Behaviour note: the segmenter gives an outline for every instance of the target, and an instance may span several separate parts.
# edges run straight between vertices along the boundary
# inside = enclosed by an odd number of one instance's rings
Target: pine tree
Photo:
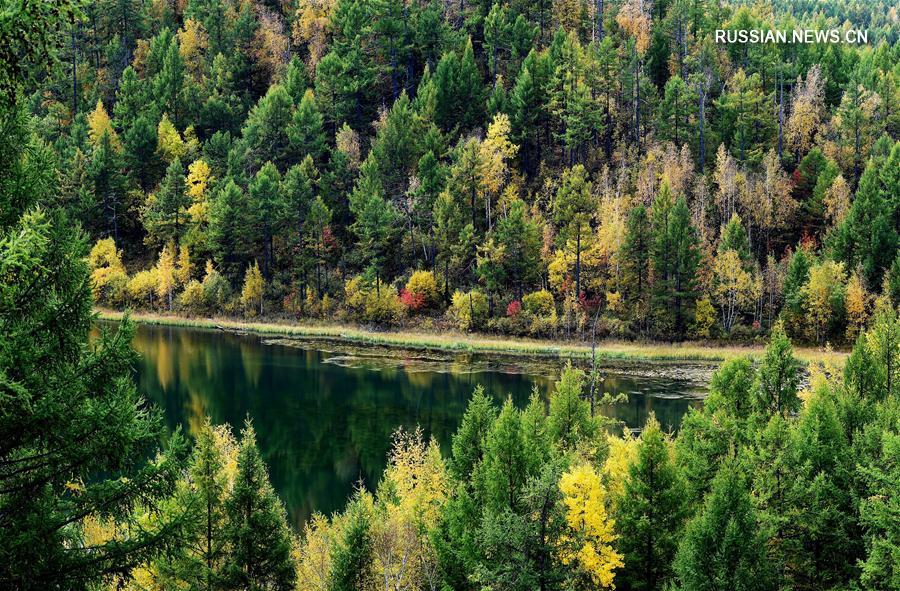
[[[263,276],[270,280],[275,270],[274,249],[274,240],[283,228],[287,207],[285,200],[285,195],[281,190],[281,176],[278,170],[272,162],[267,162],[256,174],[249,186],[249,199],[247,205],[250,227],[245,230],[250,240],[255,246],[257,252],[262,254],[263,266]]]
[[[293,589],[296,575],[295,567],[291,553],[292,541],[284,507],[270,484],[268,474],[257,445],[255,432],[248,420],[242,433],[237,459],[237,472],[232,489],[225,503],[226,523],[224,536],[230,550],[224,566],[223,587],[227,589],[240,589],[286,591]]]
[[[307,89],[293,114],[287,133],[292,150],[302,158],[311,156],[314,162],[322,163],[323,152],[326,145],[323,118],[318,109],[312,90]]]
[[[267,162],[273,162],[279,171],[285,171],[300,160],[300,154],[292,145],[289,133],[292,128],[292,100],[282,85],[273,85],[267,92],[249,114],[242,130],[242,143],[245,149],[243,167],[247,174],[254,174]]]
[[[143,216],[144,224],[147,229],[152,244],[164,244],[171,241],[179,241],[185,230],[188,219],[187,210],[190,205],[190,198],[187,194],[184,171],[181,161],[177,157],[167,168],[165,177],[161,183],[157,193],[149,197]]]
[[[649,290],[649,276],[652,238],[650,220],[645,206],[639,204],[630,211],[626,225],[626,233],[621,252],[623,271],[623,291],[627,300],[632,304],[632,315],[639,322],[646,318],[647,302],[647,294]]]
[[[636,591],[650,591],[664,589],[673,576],[672,566],[683,526],[688,514],[687,496],[684,482],[671,457],[671,443],[662,432],[652,412],[637,443],[637,456],[635,462],[630,465],[622,496],[617,505],[616,518],[616,531],[619,537],[617,547],[623,553],[624,567],[616,578],[625,586]]]
[[[694,288],[696,272],[700,257],[696,232],[691,222],[690,212],[683,197],[673,204],[668,182],[664,180],[653,206],[651,259],[653,267],[654,278],[652,290],[652,298],[656,314],[660,321],[659,331],[671,330],[675,336],[681,338],[685,332],[690,309],[696,296]]]
[[[897,222],[900,206],[896,197],[900,192],[900,176],[895,172],[900,166],[900,141],[893,145],[888,159],[871,158],[863,173],[855,197],[843,223],[838,229],[832,243],[833,254],[851,269],[860,264],[869,285],[880,285],[885,272],[890,268],[900,243]]]
[[[757,372],[757,377],[751,392],[752,406],[755,412],[768,416],[795,412],[799,407],[800,402],[796,392],[800,382],[800,363],[793,355],[793,348],[781,324],[777,323],[774,327],[763,359]]]
[[[359,491],[351,502],[347,510],[344,524],[339,539],[331,550],[332,558],[329,591],[356,591],[369,588],[373,581],[372,565],[374,561],[371,529],[370,500],[366,493]]]
[[[663,100],[660,104],[657,126],[661,140],[671,141],[678,147],[686,144],[691,145],[694,134],[690,119],[695,99],[691,94],[690,89],[680,76],[674,75],[665,84]]]
[[[762,591],[772,589],[765,553],[766,540],[758,530],[758,519],[739,468],[732,463],[724,464],[712,484],[712,488],[700,513],[688,523],[678,549],[674,564],[674,569],[685,591]]]
[[[564,172],[559,189],[554,200],[554,217],[556,221],[565,231],[564,237],[569,238],[574,237],[576,245],[576,264],[575,271],[576,297],[581,296],[581,244],[582,234],[587,231],[591,215],[596,208],[592,195],[591,185],[584,167],[579,164]]]
[[[548,430],[552,440],[564,450],[570,451],[574,449],[580,441],[590,439],[595,433],[596,425],[592,419],[590,403],[582,398],[586,376],[584,371],[572,367],[570,363],[564,369],[551,394],[548,421]]]
[[[48,151],[41,149],[23,109],[2,107],[3,135],[0,139],[0,265],[5,271],[0,286],[0,359],[4,398],[0,422],[3,461],[0,470],[0,587],[8,589],[34,590],[64,587],[86,588],[101,585],[126,565],[145,562],[177,537],[185,516],[182,509],[137,527],[133,510],[157,511],[163,499],[173,494],[186,452],[184,438],[176,430],[163,451],[158,448],[163,435],[157,411],[146,405],[133,383],[134,354],[130,345],[134,330],[127,319],[115,330],[100,327],[98,335],[89,336],[95,328],[86,236],[64,216],[35,206],[50,203],[56,190],[56,177]],[[86,540],[87,524],[108,518],[134,526],[128,536],[111,540]],[[11,74],[3,67],[2,92]]]
[[[483,387],[479,385],[475,390],[469,402],[459,427],[453,437],[452,446],[452,457],[449,463],[449,471],[457,480],[466,481],[483,458],[484,452],[485,439],[496,417],[497,412],[490,398],[485,393]]]

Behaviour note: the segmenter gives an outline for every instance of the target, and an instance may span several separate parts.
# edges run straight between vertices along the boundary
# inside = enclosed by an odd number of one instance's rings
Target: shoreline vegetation
[[[298,323],[273,319],[255,322],[224,317],[189,317],[180,315],[138,312],[131,311],[128,316],[136,323],[187,328],[218,329],[235,333],[250,333],[263,336],[275,336],[305,338],[322,338],[363,345],[375,345],[396,348],[469,353],[535,356],[565,359],[591,359],[591,344],[575,341],[544,340],[444,331],[439,334],[419,329],[393,330],[374,330],[346,324],[312,323]],[[605,340],[598,341],[596,349],[597,360],[638,361],[692,361],[721,362],[747,355],[758,359],[764,352],[764,346],[727,344],[719,346],[707,343],[626,342]],[[847,352],[821,348],[795,347],[795,357],[806,363],[826,363],[842,366]],[[99,320],[120,321],[125,312],[96,307]]]

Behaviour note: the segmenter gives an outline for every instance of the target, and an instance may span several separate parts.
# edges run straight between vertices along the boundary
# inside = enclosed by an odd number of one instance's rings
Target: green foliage
[[[165,449],[160,451],[161,424],[157,412],[144,410],[131,376],[135,353],[129,348],[133,329],[127,319],[115,332],[105,329],[88,344],[93,321],[86,236],[60,213],[31,207],[36,202],[47,202],[52,185],[43,178],[41,152],[0,152],[0,174],[3,203],[0,225],[0,266],[4,279],[0,284],[0,387],[3,392],[0,430],[3,446],[0,474],[0,527],[16,534],[0,536],[0,587],[23,589],[44,589],[62,583],[85,587],[102,583],[109,575],[153,556],[179,533],[185,512],[176,511],[139,527],[135,509],[153,510],[172,491],[183,466],[185,447],[180,433],[174,433]],[[134,526],[129,538],[87,540],[89,523],[109,518]],[[15,112],[4,110],[0,116],[10,130],[29,136]],[[10,199],[10,186],[23,187],[30,192]],[[114,244],[103,258],[108,261],[116,255]],[[159,454],[154,461],[146,459],[155,449]]]
[[[695,591],[729,589],[750,591],[772,589],[770,573],[765,557],[765,539],[759,531],[757,514],[752,505],[746,483],[737,466],[725,463],[712,483],[712,488],[699,514],[688,523],[678,549],[674,564],[675,571],[681,582],[683,590]]]
[[[618,546],[623,555],[625,565],[616,579],[632,589],[649,590],[664,589],[673,576],[672,565],[689,508],[683,478],[672,459],[671,442],[662,432],[656,418],[651,414],[638,441],[636,461],[629,467],[622,497],[617,504],[616,519],[616,530],[619,536]]]
[[[269,483],[268,475],[256,443],[255,433],[249,422],[243,430],[237,457],[237,472],[232,489],[225,503],[226,526],[224,530],[224,538],[231,550],[223,568],[223,587],[227,589],[270,589],[282,591],[293,589],[296,575],[291,555],[292,541],[284,507]]]

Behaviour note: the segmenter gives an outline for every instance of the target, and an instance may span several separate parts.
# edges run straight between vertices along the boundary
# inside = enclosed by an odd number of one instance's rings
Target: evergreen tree
[[[619,536],[618,549],[622,552],[625,565],[617,577],[626,588],[643,591],[664,589],[672,577],[672,565],[688,510],[686,491],[682,477],[671,458],[671,444],[662,432],[652,412],[638,441],[636,458],[629,468],[622,496],[617,505],[616,518],[616,530]]]
[[[580,441],[590,439],[595,433],[596,425],[592,419],[590,403],[582,398],[586,377],[584,371],[574,368],[569,364],[563,370],[559,380],[555,384],[550,400],[550,404],[548,420],[548,429],[551,439],[564,450],[569,451],[574,449]]]
[[[900,142],[896,142],[887,159],[874,158],[869,161],[861,177],[856,195],[843,223],[838,229],[832,243],[833,252],[838,259],[844,261],[849,269],[860,265],[869,285],[880,285],[885,272],[891,267],[900,243],[898,220],[900,216],[900,176],[896,171],[900,166]]]
[[[768,565],[765,558],[765,539],[758,530],[758,519],[739,468],[732,463],[724,464],[712,484],[712,488],[700,513],[688,523],[678,549],[674,564],[675,571],[685,591],[759,591],[772,589]]]
[[[267,162],[257,173],[249,187],[248,216],[251,225],[246,230],[251,243],[255,245],[255,250],[262,253],[263,265],[263,274],[267,279],[271,278],[275,268],[274,253],[274,239],[281,229],[286,215],[287,205],[284,200],[285,196],[281,191],[281,176],[272,162]]]
[[[358,492],[346,511],[346,519],[339,537],[331,551],[332,556],[329,591],[356,591],[369,588],[373,581],[372,566],[374,560],[372,542],[370,509],[368,505],[371,502],[363,492]]]
[[[484,452],[485,439],[496,417],[496,410],[490,398],[486,395],[482,386],[477,386],[468,404],[460,425],[453,437],[452,444],[452,456],[448,466],[451,473],[457,480],[465,482],[483,458]]]
[[[654,276],[652,295],[656,315],[661,321],[658,330],[663,331],[670,327],[676,337],[683,337],[687,326],[686,318],[696,296],[695,290],[696,272],[700,257],[696,232],[691,222],[690,212],[683,197],[673,204],[669,184],[664,180],[653,206],[653,239],[651,249],[651,258]]]
[[[691,94],[690,89],[680,76],[675,75],[665,83],[664,95],[660,105],[657,125],[661,139],[673,142],[677,148],[685,144],[691,145],[694,134],[690,120],[695,99]]]
[[[554,216],[557,223],[566,230],[564,237],[569,238],[574,237],[576,245],[576,265],[575,269],[576,297],[581,295],[581,243],[582,233],[587,231],[591,214],[595,211],[596,206],[592,197],[592,189],[585,168],[579,164],[565,171],[554,201]]]
[[[314,162],[322,162],[323,152],[326,146],[326,140],[323,125],[323,118],[317,107],[313,92],[307,89],[293,114],[287,133],[292,150],[302,158],[311,156]]]
[[[782,325],[778,323],[774,328],[763,359],[757,372],[757,377],[751,392],[752,407],[754,411],[766,417],[776,414],[796,413],[801,403],[796,393],[800,382],[800,363],[793,355],[793,346],[785,333]]]
[[[652,238],[650,221],[646,207],[637,204],[630,212],[626,224],[625,240],[622,247],[621,254],[623,270],[623,291],[627,300],[631,303],[633,311],[632,315],[640,323],[641,319],[646,319],[647,301],[646,295],[649,290],[649,276]]]
[[[224,533],[226,542],[230,550],[224,566],[223,589],[275,590],[286,591],[294,588],[296,573],[291,553],[292,541],[284,507],[270,484],[267,471],[257,446],[255,432],[249,421],[243,430],[237,458],[237,471],[234,484],[225,504],[227,520]]]
[[[282,85],[274,85],[250,112],[242,130],[242,142],[244,149],[242,168],[245,173],[253,175],[267,162],[273,162],[280,172],[285,170],[299,161],[298,153],[292,145],[289,133],[292,129],[292,100]]]
[[[145,226],[152,244],[163,244],[173,241],[179,241],[186,229],[186,223],[188,218],[187,209],[190,205],[191,198],[187,195],[183,165],[177,157],[168,167],[164,178],[156,194],[151,196],[148,200],[143,216]]]
[[[469,40],[461,56],[454,52],[446,53],[438,63],[432,78],[436,88],[436,100],[435,122],[447,131],[457,126],[463,129],[471,129],[483,120],[485,111],[483,82],[475,60],[471,39]]]
[[[4,131],[0,140],[0,266],[5,270],[0,289],[0,372],[4,401],[0,421],[0,530],[0,587],[11,589],[85,588],[100,584],[129,565],[141,563],[178,538],[185,511],[180,510],[138,527],[134,509],[157,510],[162,499],[172,494],[185,457],[184,440],[176,430],[163,453],[148,461],[158,451],[162,435],[159,415],[142,401],[131,378],[135,357],[130,345],[133,329],[127,319],[115,332],[105,328],[89,339],[94,324],[85,235],[64,215],[35,208],[49,203],[55,188],[52,161],[33,135],[23,110],[4,107],[0,115]],[[88,524],[107,518],[115,519],[125,527],[133,526],[128,537],[112,540],[86,540]]]

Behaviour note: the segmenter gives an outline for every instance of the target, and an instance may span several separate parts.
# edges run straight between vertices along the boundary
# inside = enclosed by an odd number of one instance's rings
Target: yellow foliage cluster
[[[96,301],[113,305],[122,303],[126,293],[128,281],[127,274],[121,259],[121,251],[117,250],[114,241],[111,237],[97,241],[90,251],[88,258],[88,263],[91,269],[92,290]]]
[[[185,156],[187,152],[187,146],[182,137],[169,118],[167,113],[164,113],[158,125],[157,132],[157,150],[165,162],[170,163]]]
[[[309,55],[308,66],[313,70],[326,51],[331,29],[330,18],[336,4],[335,0],[301,0],[297,9],[292,30],[292,37],[295,44],[306,44]]]
[[[409,293],[423,298],[423,304],[425,308],[430,308],[436,306],[439,302],[439,294],[437,285],[433,271],[428,271],[420,270],[414,272],[406,284],[405,289]]]
[[[88,134],[90,141],[93,146],[98,146],[103,136],[108,134],[110,144],[116,152],[121,152],[123,148],[118,135],[112,125],[111,120],[101,100],[98,99],[95,109],[87,116]]]
[[[564,564],[577,564],[590,578],[594,585],[605,588],[612,587],[616,569],[624,566],[622,555],[617,552],[613,545],[617,537],[613,532],[614,521],[608,518],[605,505],[606,491],[597,472],[589,464],[582,464],[571,469],[562,476],[559,485],[566,511],[565,517],[568,529],[560,558]]]
[[[187,69],[195,79],[199,79],[203,71],[205,56],[208,45],[208,36],[206,31],[201,22],[194,19],[185,20],[183,28],[177,32],[179,53],[183,60]]]
[[[265,286],[265,281],[260,270],[257,261],[247,269],[240,297],[241,304],[248,315],[252,316],[263,313],[263,298]]]
[[[460,290],[456,290],[452,297],[452,302],[449,311],[450,316],[455,320],[458,327],[462,330],[469,330],[482,328],[487,319],[489,307],[487,297],[480,291],[476,289],[468,292]]]

